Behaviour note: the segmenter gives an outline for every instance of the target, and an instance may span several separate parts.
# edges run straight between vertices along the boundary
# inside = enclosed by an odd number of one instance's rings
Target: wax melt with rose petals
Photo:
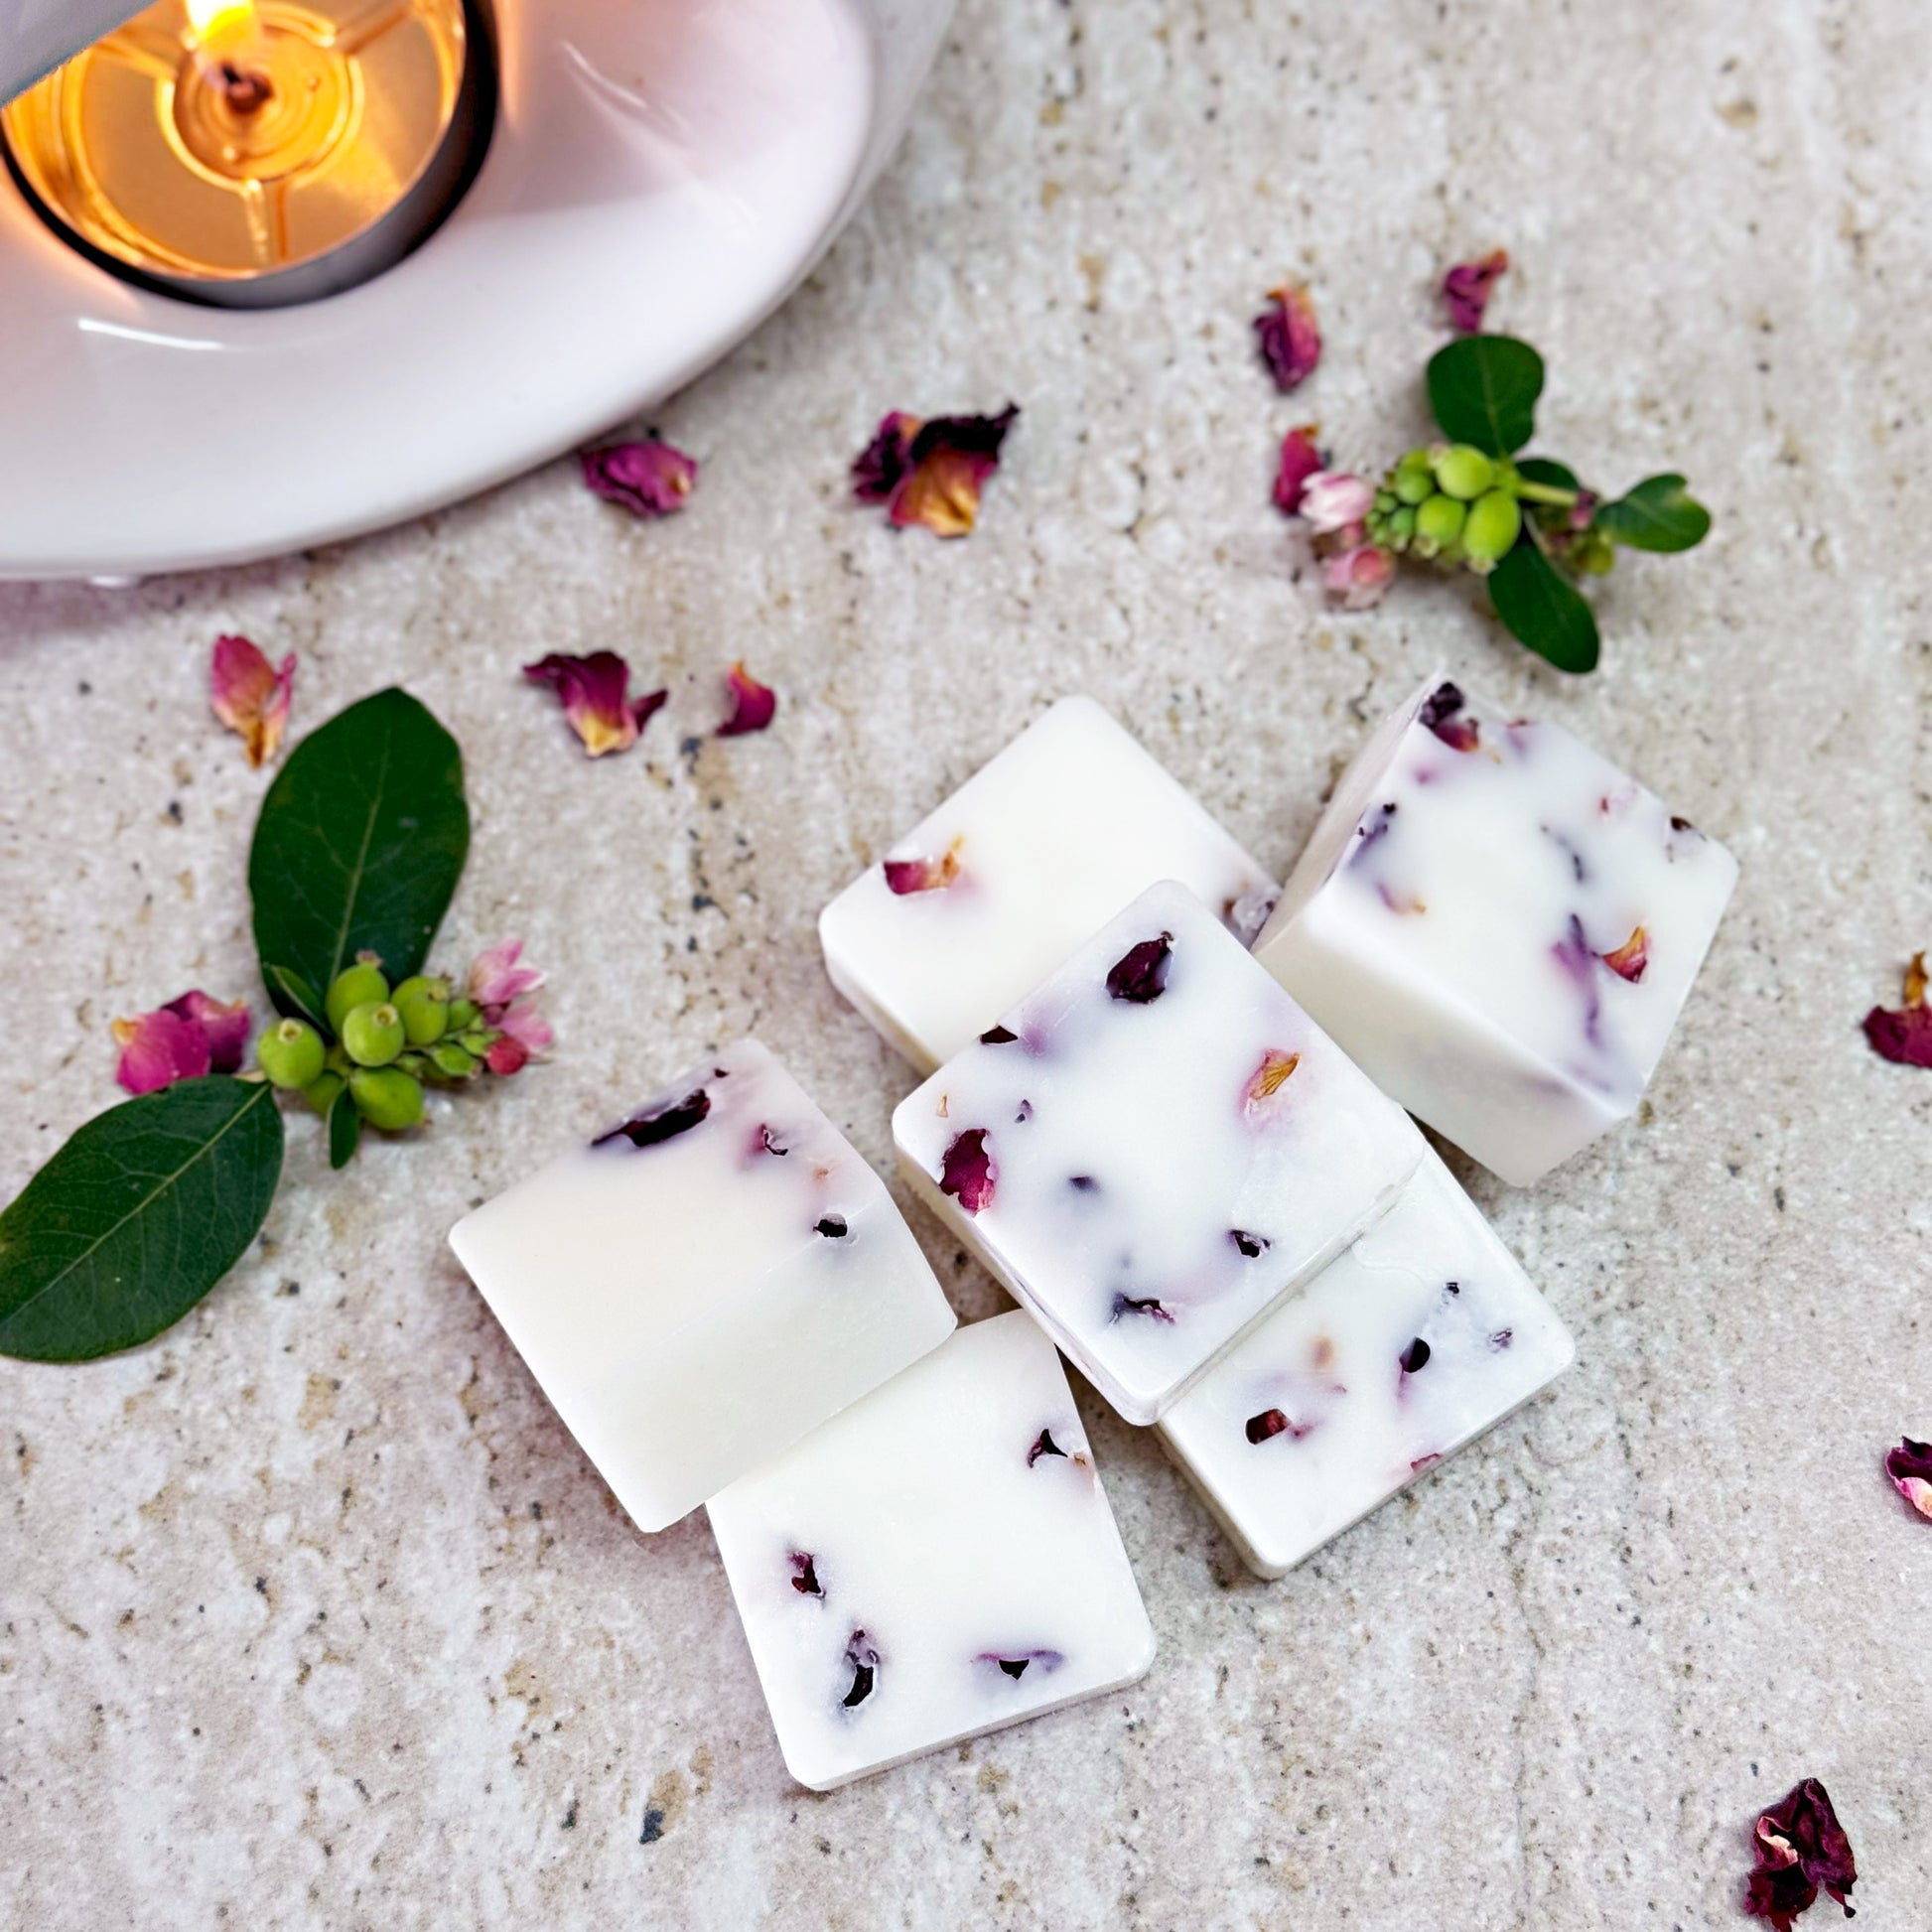
[[[802,1785],[818,1790],[1139,1680],[1153,1661],[1154,1636],[1053,1345],[1023,1311],[968,1325],[900,1375],[712,1500],[708,1510],[787,1767]]]
[[[1431,1153],[1389,1212],[1296,1297],[1262,1322],[1171,1410],[1160,1426],[1167,1446],[1258,1575],[1275,1579],[1515,1411],[1570,1366],[1575,1349],[1567,1330],[1438,1157]]]
[[[1171,881],[1147,891],[1033,992],[905,1099],[895,1113],[894,1134],[906,1176],[1129,1422],[1151,1423],[1253,1322],[1327,1264],[1390,1205],[1425,1152],[1420,1136],[1191,893]]]
[[[924,1071],[958,1050],[1062,961],[1135,896],[1165,878],[1185,884],[1246,940],[1257,930],[1275,892],[1272,880],[1186,790],[1093,700],[1079,695],[1058,701],[835,898],[820,915],[820,936],[831,981],[889,1041]]]
[[[762,1045],[749,1040],[729,1046],[591,1144],[571,1151],[468,1216],[451,1231],[451,1244],[561,1417],[640,1529],[661,1529],[939,1345],[956,1325],[952,1311],[884,1183]]]
[[[1386,1092],[1508,1181],[1526,1185],[1635,1110],[1711,944],[1737,876],[1733,857],[1597,753],[1557,726],[1518,717],[1434,678],[1380,726],[1344,775],[1256,946],[1256,956]]]

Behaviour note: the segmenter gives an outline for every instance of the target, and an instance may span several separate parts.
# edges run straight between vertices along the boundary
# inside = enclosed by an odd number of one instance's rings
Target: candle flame
[[[186,11],[196,39],[200,43],[245,34],[253,28],[255,11],[254,0],[185,0]]]

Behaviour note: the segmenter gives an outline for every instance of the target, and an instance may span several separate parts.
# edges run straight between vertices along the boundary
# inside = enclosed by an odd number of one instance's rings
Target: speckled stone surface
[[[1736,1923],[1752,1814],[1805,1773],[1828,1782],[1858,1847],[1862,1929],[1932,1926],[1925,1625],[1932,1538],[1881,1479],[1879,1454],[1904,1430],[1932,1436],[1926,1151],[1932,1079],[1872,1059],[1856,1023],[1932,931],[1924,489],[1932,459],[1924,23],[1905,4],[1308,9],[1171,0],[968,0],[918,126],[863,217],[786,311],[659,418],[706,466],[688,512],[648,528],[590,498],[566,464],[392,535],[265,567],[105,592],[0,587],[0,1190],[115,1095],[107,1023],[195,985],[252,993],[242,862],[264,782],[205,716],[205,658],[217,628],[300,652],[297,729],[399,677],[450,721],[468,752],[479,835],[442,954],[514,930],[553,972],[556,1060],[332,1179],[306,1123],[259,1249],[158,1345],[81,1370],[0,1363],[0,1929],[258,1927],[1265,1928],[1265,1932],[1688,1932]],[[1054,695],[1087,689],[1118,710],[1263,860],[1285,866],[1359,731],[1436,660],[1587,736],[1738,852],[1743,884],[1642,1117],[1532,1191],[1473,1189],[1579,1336],[1579,1366],[1549,1397],[1278,1586],[1251,1582],[1156,1448],[1086,1398],[1084,1412],[1163,1645],[1142,1687],[819,1799],[788,1786],[702,1516],[647,1541],[624,1522],[443,1246],[453,1218],[714,1042],[756,1028],[883,1169],[890,1107],[913,1082],[824,982],[810,928],[821,901]],[[1409,588],[1360,619],[1323,611],[1266,494],[1275,436],[1312,414],[1343,455],[1379,459],[1416,434],[1438,268],[1501,240],[1518,260],[1493,315],[1550,355],[1545,444],[1612,484],[1681,461],[1719,517],[1702,554],[1621,569],[1605,600],[1606,667],[1580,684],[1537,670],[1450,585]],[[883,409],[999,405],[1026,406],[979,535],[947,546],[845,506],[842,467]],[[545,649],[618,645],[673,696],[635,754],[591,765],[516,667]],[[1302,398],[1278,399],[1253,364],[1247,319],[1284,271],[1312,281],[1330,351]],[[767,737],[710,741],[724,665],[742,654],[783,694]],[[1002,1301],[916,1208],[911,1217],[964,1314]]]

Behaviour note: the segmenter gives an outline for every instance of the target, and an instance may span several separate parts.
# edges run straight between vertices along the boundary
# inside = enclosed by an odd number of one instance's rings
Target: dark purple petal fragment
[[[1042,1456],[1066,1458],[1066,1452],[1054,1443],[1049,1430],[1043,1428],[1029,1449],[1026,1462],[1030,1468]]]
[[[1488,1347],[1495,1352],[1501,1352],[1507,1350],[1513,1342],[1513,1327],[1504,1327],[1492,1333],[1488,1339]]]
[[[594,1140],[591,1146],[600,1147],[621,1138],[628,1141],[633,1148],[640,1149],[670,1140],[698,1126],[709,1114],[711,1103],[707,1092],[699,1087],[678,1100],[668,1102],[639,1114]]]
[[[1280,1408],[1270,1408],[1249,1418],[1245,1426],[1246,1440],[1252,1445],[1259,1445],[1291,1429],[1290,1419]]]
[[[986,1130],[974,1129],[958,1135],[945,1151],[939,1184],[942,1193],[957,1199],[963,1212],[977,1214],[992,1204],[998,1171],[988,1147]]]
[[[983,487],[998,468],[1003,441],[1020,411],[1011,403],[996,416],[949,416],[923,420],[900,411],[890,412],[881,422],[875,436],[854,463],[851,472],[855,499],[886,503],[890,522],[900,528],[919,523],[941,537],[965,536],[974,528]]]
[[[1165,990],[1173,951],[1173,934],[1164,930],[1158,937],[1135,944],[1109,971],[1106,980],[1107,991],[1113,999],[1136,1004],[1152,1003]]]
[[[1359,823],[1355,830],[1356,845],[1349,857],[1349,864],[1358,861],[1378,842],[1388,835],[1398,808],[1396,802],[1390,801],[1379,806]]]
[[[1419,1336],[1412,1339],[1399,1358],[1403,1373],[1413,1375],[1425,1367],[1431,1358],[1432,1350],[1427,1340]]]
[[[1238,1229],[1230,1229],[1228,1235],[1228,1240],[1243,1257],[1250,1259],[1259,1258],[1272,1244],[1269,1238]]]
[[[1932,1068],[1932,1008],[1926,1004],[1927,977],[1924,952],[1916,954],[1904,974],[1903,1001],[1901,1008],[1888,1010],[1875,1007],[1864,1017],[1863,1030],[1871,1049],[1889,1062]]]
[[[1932,1445],[1904,1436],[1899,1447],[1888,1451],[1884,1459],[1885,1472],[1903,1498],[1926,1519],[1932,1520]]]
[[[815,1232],[827,1238],[842,1239],[849,1234],[849,1226],[845,1217],[837,1214],[828,1214],[815,1222]]]
[[[1592,1045],[1600,1043],[1601,1003],[1596,978],[1597,955],[1589,946],[1580,916],[1573,914],[1569,920],[1565,937],[1551,946],[1552,955],[1581,992],[1585,1006],[1585,1034]]]
[[[793,1589],[802,1594],[822,1598],[825,1593],[816,1574],[814,1557],[809,1553],[793,1551],[788,1553],[788,1561],[792,1570],[790,1581]]]
[[[1504,249],[1498,248],[1480,259],[1451,266],[1444,277],[1443,292],[1452,329],[1461,336],[1475,334],[1481,330],[1486,307],[1496,283],[1509,267],[1509,257]]]
[[[1252,322],[1261,355],[1280,391],[1291,392],[1312,373],[1320,358],[1322,344],[1317,319],[1308,289],[1292,282],[1269,292],[1269,306]]]
[[[873,1695],[881,1665],[879,1652],[862,1628],[853,1632],[845,1651],[845,1662],[853,1673],[851,1686],[841,1701],[843,1708],[854,1709]]]
[[[1063,1654],[1054,1649],[1040,1648],[1018,1653],[983,1652],[975,1659],[978,1663],[995,1665],[1001,1673],[1017,1681],[1023,1678],[1031,1666],[1037,1665],[1042,1674],[1055,1670],[1064,1660]]]
[[[1017,1040],[1018,1035],[1004,1026],[996,1025],[979,1035],[979,1044],[996,1044],[1009,1043]]]
[[[1479,745],[1479,729],[1477,721],[1459,716],[1465,704],[1464,695],[1455,683],[1447,681],[1437,687],[1425,702],[1419,715],[1420,721],[1445,744],[1459,752],[1467,753],[1477,750]]]
[[[1075,1192],[1086,1193],[1098,1192],[1099,1183],[1095,1177],[1089,1174],[1080,1173],[1069,1176],[1068,1184]]]
[[[1288,430],[1283,442],[1272,498],[1285,515],[1299,514],[1304,492],[1311,478],[1324,471],[1325,462],[1315,443],[1317,425],[1308,424]]]
[[[1174,1318],[1159,1298],[1134,1298],[1123,1294],[1115,1295],[1109,1319],[1117,1321],[1126,1315],[1146,1316],[1156,1320],[1172,1323]]]
[[[1755,1867],[1747,1883],[1745,1909],[1749,1915],[1767,1919],[1778,1932],[1792,1932],[1793,1920],[1812,1905],[1821,1887],[1842,1906],[1848,1918],[1855,1913],[1847,1898],[1858,1877],[1853,1850],[1823,1784],[1807,1777],[1757,1819],[1754,1836]]]
[[[583,481],[594,493],[642,517],[658,517],[681,509],[696,483],[698,467],[694,459],[655,437],[581,453]]]
[[[964,841],[956,838],[945,853],[936,859],[928,857],[884,861],[882,869],[888,889],[897,897],[906,897],[946,889],[955,884],[960,875],[960,854]]]

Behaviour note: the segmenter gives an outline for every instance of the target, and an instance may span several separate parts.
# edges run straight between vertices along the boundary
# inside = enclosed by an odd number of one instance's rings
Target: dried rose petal
[[[1419,720],[1445,744],[1459,752],[1470,753],[1479,748],[1479,728],[1476,720],[1458,717],[1465,703],[1464,695],[1454,683],[1446,681],[1435,690],[1425,702],[1419,714]]]
[[[1144,1315],[1157,1320],[1172,1323],[1174,1318],[1159,1298],[1134,1298],[1118,1293],[1114,1299],[1110,1318],[1117,1321],[1125,1314]]]
[[[1904,976],[1904,1005],[1898,1009],[1872,1008],[1862,1023],[1871,1049],[1890,1062],[1932,1068],[1932,1008],[1925,1005],[1926,975],[1923,952],[1915,954]]]
[[[591,1146],[600,1147],[620,1138],[627,1140],[633,1148],[641,1149],[670,1140],[696,1127],[708,1117],[711,1104],[707,1090],[699,1088],[682,1097],[641,1113],[594,1140]]]
[[[950,416],[924,420],[899,411],[890,412],[852,467],[853,490],[858,501],[885,501],[891,523],[901,528],[919,523],[942,537],[964,536],[974,528],[983,484],[997,471],[1003,441],[1020,411],[1011,403],[997,416]]]
[[[288,652],[277,670],[248,637],[225,633],[214,640],[210,666],[210,700],[213,713],[224,727],[242,738],[250,767],[258,768],[279,747],[290,712],[296,655]]]
[[[657,517],[681,509],[695,483],[699,469],[694,459],[656,438],[619,444],[581,454],[583,481],[598,496],[621,506],[640,517]]]
[[[1443,290],[1452,328],[1459,334],[1474,334],[1481,330],[1485,310],[1496,283],[1510,265],[1506,250],[1499,248],[1479,260],[1454,265],[1445,274]]]
[[[1048,1430],[1043,1428],[1027,1453],[1027,1463],[1030,1468],[1044,1455],[1066,1459],[1066,1452],[1055,1444]]]
[[[1291,392],[1316,368],[1321,352],[1321,336],[1312,303],[1306,286],[1292,283],[1269,292],[1270,306],[1253,320],[1260,352],[1280,391]]]
[[[946,852],[936,859],[884,860],[883,869],[887,886],[895,896],[908,896],[950,888],[960,876],[960,854],[964,841],[960,838],[954,840]]]
[[[1601,955],[1603,962],[1610,970],[1629,983],[1639,983],[1642,979],[1648,963],[1648,947],[1646,930],[1640,923],[1632,931],[1628,939],[1620,946]]]
[[[1018,1039],[1018,1035],[1010,1030],[999,1024],[978,1035],[979,1043],[990,1044],[1010,1043]]]
[[[1273,1244],[1268,1237],[1258,1235],[1237,1228],[1229,1230],[1228,1240],[1244,1258],[1254,1259],[1266,1252]]]
[[[828,1214],[815,1222],[815,1232],[829,1239],[843,1239],[849,1234],[849,1224],[844,1216],[836,1214]]]
[[[122,1050],[115,1077],[129,1093],[139,1095],[157,1091],[181,1079],[237,1071],[250,1034],[250,1013],[246,1000],[225,1004],[196,989],[133,1021],[115,1020],[110,1031]]]
[[[1293,515],[1300,511],[1308,481],[1325,471],[1324,461],[1315,443],[1316,425],[1309,424],[1290,429],[1284,438],[1277,475],[1273,489],[1273,500],[1284,513]]]
[[[1173,934],[1164,930],[1157,938],[1141,942],[1131,948],[1108,972],[1105,985],[1111,998],[1133,1004],[1149,1004],[1165,991],[1173,949]]]
[[[1031,1665],[1038,1664],[1042,1673],[1050,1672],[1064,1661],[1063,1654],[1056,1650],[1043,1648],[1019,1653],[981,1652],[975,1661],[994,1664],[1005,1675],[1017,1681],[1023,1677]]]
[[[775,713],[777,700],[775,692],[753,678],[740,660],[731,667],[727,681],[733,708],[729,716],[717,727],[716,736],[726,738],[761,732],[769,726]]]
[[[787,1555],[793,1574],[790,1580],[793,1589],[802,1594],[823,1597],[824,1590],[816,1575],[814,1557],[806,1552],[792,1551]]]
[[[583,656],[555,652],[523,668],[526,679],[554,690],[562,701],[567,721],[592,759],[628,749],[637,739],[643,727],[668,698],[662,688],[634,700],[628,699],[629,667],[622,656],[605,649]]]
[[[1858,1877],[1853,1850],[1822,1783],[1807,1777],[1757,1819],[1754,1837],[1755,1867],[1748,1879],[1745,1906],[1747,1914],[1769,1920],[1777,1932],[1792,1932],[1793,1921],[1813,1903],[1821,1886],[1852,1917],[1855,1909],[1846,1900]]]
[[[1565,937],[1551,946],[1552,955],[1582,993],[1585,1005],[1585,1034],[1592,1044],[1599,1043],[1601,1008],[1595,970],[1599,957],[1589,946],[1580,917],[1574,914],[1569,919]]]
[[[941,1193],[957,1198],[962,1211],[975,1215],[992,1204],[998,1170],[986,1145],[987,1131],[976,1129],[958,1135],[944,1152],[940,1184]]]
[[[1245,1091],[1244,1108],[1251,1113],[1279,1092],[1300,1065],[1300,1053],[1271,1048],[1266,1050]]]
[[[845,1652],[845,1661],[853,1672],[852,1685],[841,1702],[848,1709],[858,1706],[873,1694],[881,1662],[879,1652],[862,1628],[853,1631]]]
[[[1398,1359],[1404,1375],[1412,1375],[1420,1372],[1429,1362],[1433,1350],[1427,1340],[1419,1336],[1412,1339]]]
[[[1924,1517],[1932,1521],[1932,1445],[1904,1436],[1899,1447],[1888,1451],[1884,1459],[1885,1472],[1903,1498]]]
[[[1296,1425],[1280,1408],[1271,1408],[1249,1418],[1245,1425],[1246,1440],[1252,1445],[1259,1445],[1287,1432],[1294,1441],[1308,1434],[1312,1425]]]

